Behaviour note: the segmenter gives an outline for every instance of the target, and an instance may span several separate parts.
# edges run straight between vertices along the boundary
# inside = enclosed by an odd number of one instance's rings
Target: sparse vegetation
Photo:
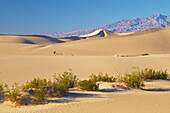
[[[78,87],[83,90],[92,91],[98,90],[98,87],[100,87],[96,84],[97,83],[90,80],[84,80],[79,82],[78,83]]]
[[[166,70],[160,70],[156,71],[152,69],[145,68],[144,70],[139,70],[138,66],[137,68],[135,68],[136,70],[129,74],[125,74],[125,76],[123,77],[121,77],[121,81],[123,81],[128,87],[139,88],[142,86],[144,86],[143,81],[149,79],[155,79],[153,80],[160,79],[167,79],[169,75],[168,74]]]
[[[4,93],[4,89],[2,84],[0,84],[0,94],[3,94]]]
[[[112,76],[108,77],[110,76],[107,74],[103,75],[103,73],[99,73],[97,76],[94,74],[90,75],[90,80],[94,82],[102,81],[105,82],[115,82],[116,80],[116,78]]]
[[[11,90],[8,85],[5,85],[5,95],[9,101],[12,101],[10,102],[17,104],[15,105],[20,105],[21,99],[20,94],[21,96],[21,90],[19,89],[21,89],[16,82],[15,84],[14,82],[14,86],[13,84]]]
[[[4,96],[5,98],[4,92],[4,88],[2,84],[0,84],[0,103],[4,101]]]
[[[126,86],[134,88],[140,88],[144,85],[144,81],[148,79],[167,79],[169,76],[167,72],[167,70],[160,70],[156,71],[152,69],[145,68],[144,70],[140,70],[137,66],[136,70],[131,73],[127,74],[126,73],[123,77],[117,78],[116,78],[107,74],[103,75],[104,74],[100,73],[97,75],[94,74],[90,75],[90,79],[88,80],[83,80],[78,82],[78,80],[77,75],[71,72],[65,72],[62,74],[54,75],[53,81],[45,79],[35,78],[31,81],[27,81],[26,84],[21,87],[17,85],[19,84],[14,83],[10,89],[8,85],[2,86],[4,85],[0,84],[0,102],[3,102],[5,96],[7,100],[8,100],[17,105],[21,105],[38,104],[46,103],[47,97],[59,97],[66,96],[68,92],[69,88],[73,88],[76,84],[81,90],[93,91],[98,90],[99,86],[97,83],[98,81],[111,82],[115,82],[117,79],[120,83],[121,82],[125,83]]]
[[[45,85],[46,87],[49,82],[50,84],[50,80],[48,83],[47,79],[34,78],[32,81],[27,81],[25,85],[23,86],[23,90],[26,90],[32,88],[38,88],[43,87],[44,89]]]
[[[62,74],[58,74],[58,75],[57,77],[55,73],[54,78],[54,82],[56,82],[58,84],[62,84],[63,86],[64,87],[69,88],[73,88],[75,84],[76,84],[78,80],[77,75],[73,75],[75,74],[72,72],[65,72]]]
[[[150,55],[148,53],[143,53],[142,56]]]
[[[142,77],[143,76],[138,75],[138,73],[134,72],[130,73],[132,74],[125,74],[125,76],[121,78],[122,82],[124,82],[128,87],[137,88],[141,88],[139,87],[144,86],[143,80],[144,81]]]
[[[167,79],[169,75],[168,76],[167,70],[160,70],[156,71],[152,69],[145,68],[144,70],[138,71],[138,74],[144,78],[145,80],[148,79]]]
[[[128,57],[128,55],[115,55],[115,57]]]
[[[45,99],[46,101],[45,97],[46,93],[45,94],[44,88],[40,87],[42,88],[36,89],[33,91],[33,96],[35,97],[32,102],[36,104],[40,104],[45,103]]]

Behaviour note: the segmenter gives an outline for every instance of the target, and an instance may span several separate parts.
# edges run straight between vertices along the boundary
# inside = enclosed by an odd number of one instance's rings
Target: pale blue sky
[[[0,33],[2,34],[35,33],[61,32],[66,31],[83,30],[88,29],[102,25],[107,24],[118,21],[124,19],[128,19],[136,17],[147,17],[151,15],[163,14],[168,16],[170,12],[170,0],[0,0]]]

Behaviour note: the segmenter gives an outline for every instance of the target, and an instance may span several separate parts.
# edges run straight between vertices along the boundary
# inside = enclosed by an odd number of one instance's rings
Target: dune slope
[[[56,39],[37,37],[32,37],[28,36],[24,37],[24,41],[26,38],[28,42],[32,44],[26,44],[23,42],[23,36],[0,36],[0,55],[48,55],[53,55],[54,50],[58,53],[62,53],[62,55],[67,56],[73,55],[84,56],[88,55],[89,56],[111,56],[119,54],[127,55],[132,56],[141,55],[142,53],[157,54],[169,54],[170,52],[170,28],[159,28],[158,30],[156,29],[152,29],[139,32],[131,34],[122,35],[114,36],[113,35],[106,37],[98,37],[92,38],[82,39],[78,37],[69,38],[61,39]],[[59,43],[61,42],[66,42],[64,43]]]

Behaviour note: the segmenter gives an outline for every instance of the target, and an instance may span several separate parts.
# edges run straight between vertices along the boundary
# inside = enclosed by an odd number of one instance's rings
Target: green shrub
[[[5,95],[9,101],[12,101],[10,102],[14,103],[18,105],[20,103],[21,99],[20,94],[21,96],[21,88],[17,85],[19,84],[14,83],[14,86],[13,84],[11,90],[8,85],[5,85]]]
[[[78,82],[78,87],[83,90],[91,91],[98,90],[98,88],[99,86],[94,82],[90,80],[85,80]]]
[[[126,85],[126,86],[134,88],[141,88],[139,87],[144,86],[143,80],[142,76],[138,75],[138,73],[134,72],[130,73],[132,74],[125,74],[125,76],[121,78],[122,80]]]
[[[64,84],[61,84],[57,82],[53,82],[53,84],[49,86],[48,87],[46,91],[47,96],[52,97],[59,97],[66,96],[66,95],[68,92],[68,86]]]
[[[75,74],[71,72],[65,72],[62,74],[58,74],[58,75],[57,77],[55,73],[54,78],[54,82],[61,85],[62,87],[73,88],[75,84],[76,84],[78,80],[77,75],[73,75]]]
[[[47,79],[34,78],[32,81],[27,81],[25,85],[23,86],[23,90],[26,90],[30,88],[38,88],[47,86],[50,81],[47,81]]]
[[[4,88],[2,84],[0,84],[0,103],[3,102],[5,97],[4,92]]]
[[[4,93],[4,89],[2,84],[0,84],[0,94],[3,94]]]
[[[24,84],[22,90],[28,93],[33,96],[32,99],[29,99],[29,96],[25,96],[24,98],[29,100],[28,101],[30,100],[30,104],[38,104],[45,103],[46,90],[45,89],[47,85],[48,87],[48,84],[52,84],[51,83],[50,79],[48,82],[47,79],[34,78],[32,81],[27,81],[25,85]]]
[[[45,96],[46,95],[44,89],[45,88],[40,88],[38,89],[34,89],[33,92],[33,96],[36,98],[33,99],[33,103],[38,104],[46,103],[44,102],[46,101]]]
[[[102,81],[105,82],[115,82],[116,80],[116,78],[112,76],[110,77],[109,78],[108,74],[103,75],[102,73],[99,73],[97,77],[95,74],[90,75],[90,80],[94,82]]]
[[[148,53],[143,53],[142,56],[150,55]]]
[[[156,71],[152,69],[145,68],[144,70],[138,71],[138,74],[144,78],[145,80],[148,79],[167,79],[169,75],[168,76],[167,70],[160,70]]]
[[[139,88],[144,85],[143,82],[144,80],[151,79],[155,79],[153,80],[160,79],[167,79],[169,75],[168,74],[166,70],[160,70],[156,71],[152,69],[145,68],[144,70],[140,70],[137,66],[137,68],[133,68],[136,70],[134,71],[130,74],[127,74],[118,81],[120,81],[124,82],[127,86],[132,87]]]

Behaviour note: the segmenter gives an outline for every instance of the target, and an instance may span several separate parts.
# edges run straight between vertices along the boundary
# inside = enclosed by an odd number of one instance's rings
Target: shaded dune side
[[[60,39],[52,38],[47,36],[39,35],[0,35],[0,42],[11,43],[17,43],[32,44],[43,44],[58,43],[62,43],[65,41],[58,40]]]

